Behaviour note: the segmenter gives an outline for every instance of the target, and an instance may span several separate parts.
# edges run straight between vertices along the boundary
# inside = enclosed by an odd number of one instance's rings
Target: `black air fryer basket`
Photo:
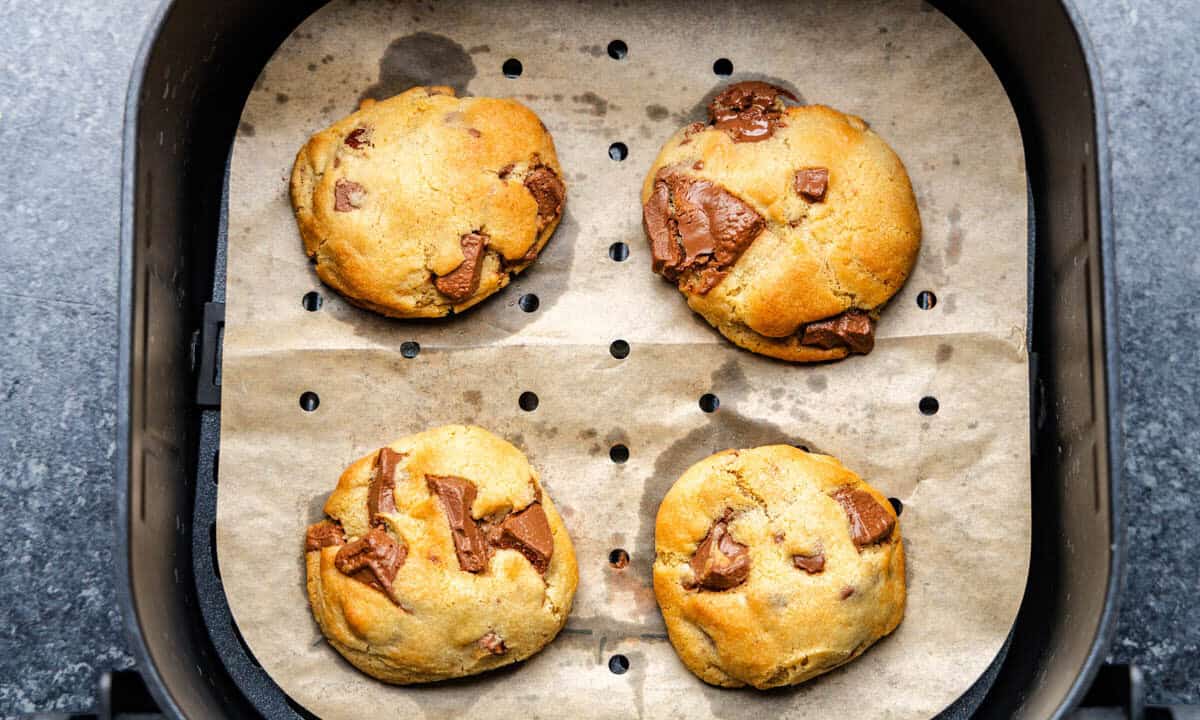
[[[119,396],[117,468],[119,589],[130,645],[149,692],[165,714],[182,717],[312,717],[270,681],[239,637],[224,599],[214,549],[224,285],[225,197],[228,158],[244,101],[263,66],[284,38],[322,3],[312,0],[270,4],[253,0],[173,0],[161,10],[137,60],[126,106],[121,249]],[[1115,288],[1105,117],[1096,68],[1069,0],[945,0],[933,3],[972,38],[999,74],[1020,120],[1030,191],[1030,372],[1032,411],[1032,557],[1024,599],[1007,647],[984,677],[944,714],[948,717],[1059,718],[1077,705],[1097,672],[1114,625],[1124,542],[1121,510]]]

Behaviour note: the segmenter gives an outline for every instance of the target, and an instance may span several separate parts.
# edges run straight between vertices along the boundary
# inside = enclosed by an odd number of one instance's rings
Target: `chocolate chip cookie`
[[[449,87],[417,87],[382,102],[367,101],[361,109],[311,137],[297,155],[291,178],[291,199],[307,255],[315,262],[318,277],[354,304],[390,316],[406,318],[438,317],[468,309],[499,290],[536,259],[558,224],[563,212],[566,191],[551,135],[533,112],[514,100],[477,97],[457,98]]]
[[[781,445],[719,452],[690,467],[668,492],[657,512],[653,584],[672,644],[685,666],[707,683],[730,687],[750,685],[760,689],[800,683],[850,661],[897,627],[904,613],[906,593],[903,546],[897,516],[887,499],[832,457]]]
[[[474,674],[522,660],[544,648],[563,627],[571,607],[578,576],[572,542],[554,506],[522,452],[507,442],[479,427],[445,426],[400,439],[354,462],[342,475],[324,507],[326,519],[309,526],[305,540],[308,596],[313,614],[331,645],[357,668],[376,678],[395,684],[427,682]]]
[[[648,173],[642,190],[643,222],[652,252],[652,270],[678,286],[691,307],[735,344],[757,353],[795,362],[828,361],[871,351],[880,308],[899,290],[913,267],[920,244],[921,226],[916,200],[904,166],[892,149],[860,119],[825,106],[793,106],[791,93],[760,81],[736,83],[721,91],[708,106],[709,123],[695,123],[680,130],[665,145]]]

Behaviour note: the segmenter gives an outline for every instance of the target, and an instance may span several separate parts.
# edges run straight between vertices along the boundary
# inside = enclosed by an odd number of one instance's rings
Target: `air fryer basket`
[[[186,717],[309,716],[277,689],[241,643],[224,600],[213,551],[219,419],[219,355],[224,289],[224,191],[228,156],[244,100],[260,70],[284,38],[321,3],[312,0],[280,4],[230,0],[175,0],[164,5],[139,55],[127,100],[122,212],[117,475],[120,595],[130,644],[151,692],[166,713]],[[1031,193],[1031,349],[1033,542],[1029,583],[1007,650],[955,710],[981,717],[1059,717],[1080,699],[1104,654],[1115,617],[1123,542],[1119,486],[1120,446],[1116,390],[1116,308],[1104,114],[1093,65],[1070,4],[1054,2],[934,2],[976,42],[1003,81],[1020,121]]]

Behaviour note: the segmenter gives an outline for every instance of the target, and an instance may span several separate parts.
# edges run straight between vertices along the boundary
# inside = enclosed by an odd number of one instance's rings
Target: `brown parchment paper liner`
[[[919,2],[705,3],[379,3],[336,0],[306,21],[274,54],[246,104],[232,159],[217,541],[224,588],[241,633],[263,667],[289,696],[323,718],[398,717],[773,717],[792,711],[811,717],[929,717],[967,690],[999,651],[1014,620],[1026,579],[1030,528],[1026,328],[1027,286],[1026,183],[1018,125],[1002,87],[977,49],[950,21]],[[780,80],[804,98],[865,117],[905,160],[920,203],[925,240],[912,278],[882,315],[875,352],[831,365],[795,366],[758,357],[733,347],[692,313],[674,288],[650,273],[637,196],[643,176],[664,139],[688,120],[701,118],[704,97],[729,80],[713,75],[713,61],[730,58],[736,79]],[[325,643],[309,612],[304,590],[303,537],[346,464],[387,442],[437,424],[479,423],[520,446],[538,468],[575,541],[581,578],[568,628],[545,651],[519,666],[465,681],[415,688],[390,687],[357,672]],[[688,465],[720,449],[778,442],[827,451],[905,506],[901,520],[908,557],[908,611],[899,629],[850,665],[796,688],[766,693],[709,688],[682,668],[667,641],[650,585],[654,515],[663,493]],[[391,321],[352,307],[320,285],[305,256],[288,201],[287,181],[294,155],[308,135],[353,110],[362,94],[386,97],[413,84],[448,84],[475,95],[514,96],[536,110],[554,135],[569,188],[566,217],[540,260],[508,288],[464,316],[436,322]],[[612,548],[626,548],[632,563],[619,571],[606,562]],[[319,312],[306,312],[300,298],[313,289],[325,297]],[[612,674],[606,662],[616,652],[631,659],[627,674]],[[710,391],[721,399],[717,413],[701,413],[697,398]],[[520,392],[536,391],[541,403],[533,413],[518,409]],[[318,410],[303,412],[297,399],[304,390],[319,393]],[[628,57],[614,61],[604,48],[618,38],[628,43]],[[615,465],[607,452],[615,442],[629,446],[629,461]],[[507,80],[500,67],[510,57],[521,60],[523,75]],[[629,244],[629,260],[614,263],[607,250],[616,241]],[[613,359],[608,346],[618,338],[632,345],[628,359]],[[516,304],[523,293],[537,294],[541,308],[526,314]],[[914,300],[922,289],[937,293],[937,306],[922,311]],[[620,163],[607,156],[610,143],[625,142],[630,156]],[[933,417],[917,411],[923,395],[941,402]],[[419,341],[420,356],[405,360],[399,345]]]

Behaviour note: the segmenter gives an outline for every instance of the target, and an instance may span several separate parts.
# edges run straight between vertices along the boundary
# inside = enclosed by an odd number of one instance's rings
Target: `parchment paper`
[[[1002,87],[974,45],[944,17],[919,2],[562,3],[506,2],[469,5],[333,1],[305,22],[273,56],[246,104],[232,160],[217,542],[224,586],[239,629],[262,666],[290,697],[321,717],[722,717],[918,718],[936,714],[967,689],[1000,650],[1016,614],[1027,574],[1030,532],[1028,427],[1026,182],[1018,125]],[[883,314],[874,353],[823,366],[794,366],[739,351],[691,312],[675,289],[651,273],[637,199],[642,178],[659,147],[678,126],[701,117],[704,97],[729,80],[778,80],[807,99],[862,116],[898,151],[913,178],[924,224],[924,242],[914,275]],[[481,424],[520,446],[539,470],[575,541],[581,577],[568,627],[547,649],[522,665],[473,679],[417,688],[390,687],[357,672],[324,642],[306,604],[301,548],[304,534],[347,463],[402,435],[454,421]],[[683,669],[667,641],[650,586],[654,515],[663,493],[687,466],[718,449],[793,443],[832,454],[887,494],[902,500],[909,589],[907,615],[897,631],[850,665],[799,687],[766,693],[709,688]],[[569,187],[566,217],[540,260],[507,289],[462,317],[435,322],[391,321],[352,307],[320,285],[302,250],[286,191],[293,155],[309,135],[354,110],[361,95],[389,96],[413,84],[448,84],[475,95],[515,96],[535,110],[553,133]],[[633,561],[621,571],[607,563],[611,549],[626,548]],[[617,652],[631,660],[627,674],[610,673],[607,660]],[[614,61],[604,49],[615,38],[628,43],[628,57]],[[719,411],[702,413],[697,398],[710,391],[720,397]],[[319,312],[305,311],[300,298],[312,290],[325,298]],[[316,412],[303,412],[297,398],[307,390],[321,398]],[[608,346],[618,338],[630,342],[629,358],[614,360]],[[516,300],[528,292],[540,297],[537,312],[523,313]],[[921,397],[936,396],[941,409],[929,417],[917,411]],[[925,311],[914,300],[922,289],[936,292],[937,305]],[[732,79],[713,75],[717,57],[733,61]],[[508,57],[524,64],[517,80],[500,73]],[[541,399],[533,413],[517,407],[524,390]],[[608,458],[616,442],[631,450],[624,465]],[[628,243],[627,261],[610,260],[609,246]],[[629,146],[623,162],[608,158],[614,141]],[[401,343],[420,342],[418,357],[402,357]]]

